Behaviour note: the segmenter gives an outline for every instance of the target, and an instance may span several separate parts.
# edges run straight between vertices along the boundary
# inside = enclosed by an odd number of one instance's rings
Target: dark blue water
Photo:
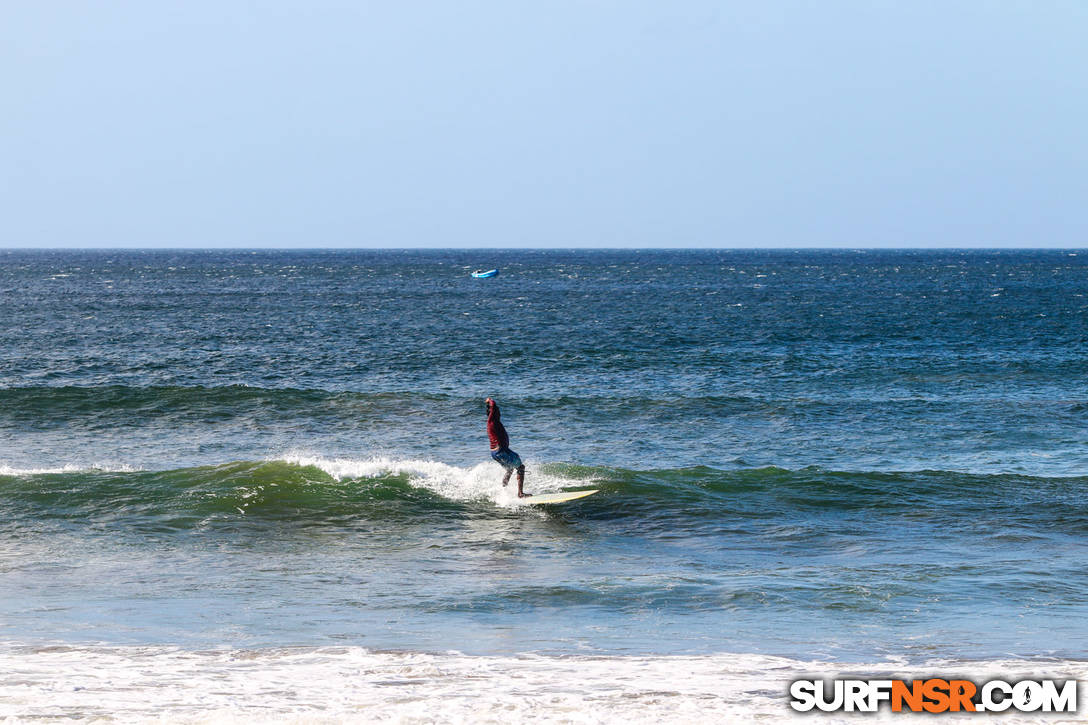
[[[1088,253],[1059,251],[480,251],[0,252],[0,630],[3,640],[247,646],[346,643],[382,648],[490,652],[765,652],[797,657],[1083,655],[1088,607],[1085,486],[1088,482]],[[530,465],[526,490],[599,487],[600,494],[559,508],[516,508],[500,487],[501,469],[488,460],[482,400],[490,394],[501,402],[514,447]],[[496,279],[473,280],[470,270],[500,267]]]

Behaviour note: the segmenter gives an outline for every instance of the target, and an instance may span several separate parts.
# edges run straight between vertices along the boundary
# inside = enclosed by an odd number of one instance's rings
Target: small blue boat
[[[486,271],[477,270],[472,273],[472,277],[477,278],[489,278],[497,276],[499,270],[495,269],[490,270]]]

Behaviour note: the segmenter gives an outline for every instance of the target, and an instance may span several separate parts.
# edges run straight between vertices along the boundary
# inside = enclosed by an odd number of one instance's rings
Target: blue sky
[[[0,246],[255,247],[471,247],[1088,246],[1088,2],[897,2],[605,2],[369,2],[192,0],[181,2],[108,2],[12,0],[0,5]]]

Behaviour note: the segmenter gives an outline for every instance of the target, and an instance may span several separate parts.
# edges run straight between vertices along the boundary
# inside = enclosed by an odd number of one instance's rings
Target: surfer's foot
[[[528,494],[523,492],[524,491],[519,491],[518,495],[519,497],[520,498],[531,497],[532,494]]]

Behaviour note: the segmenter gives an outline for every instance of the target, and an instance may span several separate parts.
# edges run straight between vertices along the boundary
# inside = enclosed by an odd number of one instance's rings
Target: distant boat
[[[495,269],[485,271],[479,270],[472,272],[472,277],[477,278],[489,278],[497,276],[499,270]]]

